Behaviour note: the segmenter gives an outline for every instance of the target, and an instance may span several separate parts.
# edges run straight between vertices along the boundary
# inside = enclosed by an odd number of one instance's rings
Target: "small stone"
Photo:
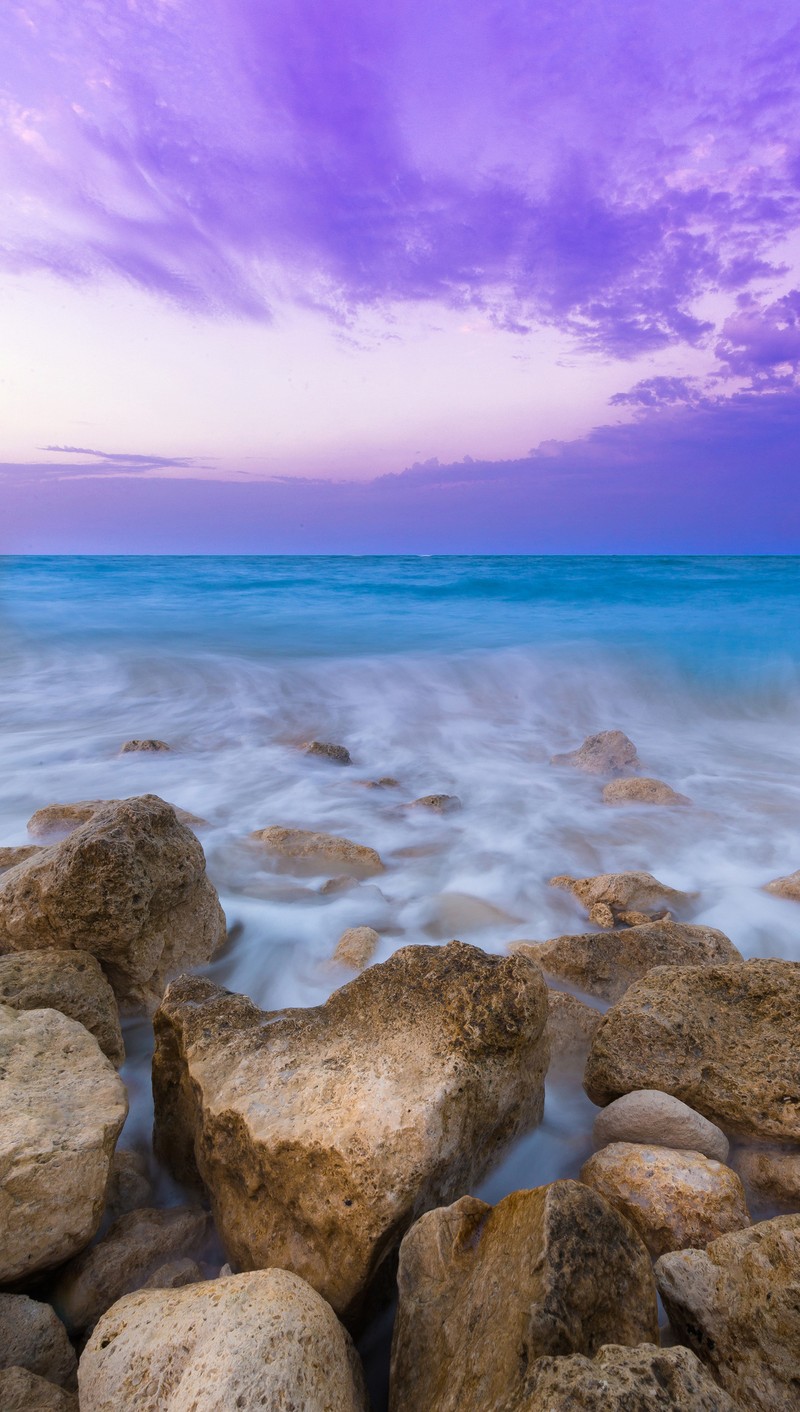
[[[386,776],[377,780],[365,782],[365,787],[372,789],[391,789],[399,787],[399,782],[396,778]]]
[[[514,1405],[513,1412],[741,1412],[741,1408],[714,1381],[694,1354],[685,1347],[660,1348],[645,1342],[635,1348],[605,1344],[591,1360],[580,1354],[536,1359],[529,1370],[522,1399]]]
[[[651,921],[653,912],[667,906],[678,910],[690,904],[693,895],[677,891],[660,882],[649,873],[632,871],[618,874],[604,874],[578,879],[563,875],[552,878],[549,885],[570,892],[587,910],[592,921],[597,925],[612,925],[618,913],[641,912]]]
[[[113,991],[96,958],[88,952],[50,949],[0,956],[0,1003],[18,1010],[54,1009],[82,1024],[94,1036],[103,1052],[117,1068],[124,1062],[125,1054],[117,1004]]]
[[[765,885],[764,890],[779,897],[793,901],[800,902],[800,870],[789,875],[775,879]]]
[[[604,1196],[636,1229],[654,1258],[673,1250],[706,1245],[717,1236],[749,1226],[750,1222],[741,1181],[730,1168],[697,1152],[626,1142],[615,1142],[592,1156],[581,1169],[581,1180]]]
[[[562,1061],[585,1061],[595,1032],[602,1018],[602,1013],[569,993],[548,989],[548,1013],[547,1032],[550,1048],[551,1064]]]
[[[611,805],[621,805],[629,803],[666,806],[691,806],[691,800],[686,796],[677,792],[664,782],[657,779],[646,777],[632,777],[612,781],[605,785],[602,796],[604,803]]]
[[[383,871],[384,865],[378,853],[370,847],[353,842],[345,838],[324,833],[276,826],[271,826],[254,832],[251,836],[255,841],[262,844],[272,853],[318,872],[334,864],[357,877],[367,876]]]
[[[314,740],[304,746],[304,753],[308,755],[323,758],[335,764],[348,766],[353,763],[348,749],[342,745]]]
[[[0,1406],[3,1412],[79,1412],[78,1398],[64,1389],[22,1367],[11,1367],[0,1371]]]
[[[132,1150],[117,1148],[112,1159],[106,1197],[105,1219],[111,1224],[121,1216],[133,1210],[151,1205],[153,1194],[146,1157]]]
[[[456,796],[444,794],[430,794],[414,800],[408,807],[413,808],[421,807],[442,814],[456,812],[462,808],[461,800]]]
[[[624,733],[618,730],[600,732],[586,738],[580,747],[570,752],[553,756],[551,760],[551,764],[569,764],[589,774],[607,774],[622,773],[636,767],[638,763],[636,747]]]
[[[616,924],[615,916],[610,904],[603,902],[592,904],[588,911],[589,920],[595,925],[604,929],[613,929]]]
[[[367,926],[357,926],[346,930],[340,938],[335,950],[333,959],[343,965],[359,971],[363,970],[369,963],[380,940],[380,933]]]
[[[800,1212],[800,1149],[772,1146],[740,1149],[736,1154],[732,1164],[742,1180],[752,1206],[765,1214],[773,1214],[777,1211]]]
[[[65,1328],[49,1304],[42,1303],[24,1295],[0,1293],[0,1368],[22,1367],[55,1384],[74,1389],[77,1367],[77,1360]]]
[[[714,1124],[679,1099],[658,1090],[647,1089],[632,1091],[615,1100],[598,1114],[593,1127],[594,1140],[600,1147],[619,1142],[646,1144],[689,1150],[721,1163],[728,1162],[729,1144],[724,1133]]]
[[[171,751],[170,745],[163,741],[156,739],[132,739],[125,742],[120,748],[120,754],[138,752],[157,753]]]
[[[184,1257],[166,1263],[158,1267],[145,1281],[141,1287],[145,1289],[175,1289],[203,1281],[204,1276],[200,1267],[194,1260]]]
[[[785,1215],[715,1239],[706,1250],[694,1249],[666,1254],[655,1264],[658,1288],[677,1339],[693,1350],[717,1380],[746,1412],[797,1412],[800,1378],[800,1215]]]
[[[358,886],[358,880],[352,876],[346,875],[342,875],[327,880],[319,889],[320,895],[334,895],[352,890]]]
[[[0,847],[0,872],[3,872],[29,859],[42,850],[39,845],[24,845],[15,847]]]

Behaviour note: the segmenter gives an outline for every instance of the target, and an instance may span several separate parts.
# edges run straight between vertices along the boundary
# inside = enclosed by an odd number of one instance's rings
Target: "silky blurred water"
[[[154,792],[210,821],[200,836],[236,940],[209,973],[267,1007],[319,1003],[348,976],[329,964],[342,930],[365,923],[382,932],[379,961],[401,945],[459,936],[499,952],[511,941],[586,929],[582,913],[567,895],[546,885],[553,874],[646,869],[671,886],[699,893],[692,919],[723,928],[744,954],[800,958],[800,906],[763,893],[763,882],[800,867],[800,560],[772,558],[20,558],[0,560],[0,646],[3,663],[3,727],[0,748],[0,844],[24,843],[29,814],[50,802]],[[378,848],[388,867],[378,880],[338,894],[319,895],[328,873],[294,879],[240,846],[249,831],[275,823],[340,833]],[[663,779],[693,800],[692,809],[604,806],[599,780],[549,765],[551,755],[609,727],[623,729],[637,743],[643,773]],[[512,1188],[576,1173],[587,1150],[592,1108],[576,1086],[550,1091],[545,1125],[517,1149],[482,1188],[493,1200]],[[129,1026],[130,1139],[144,1139],[148,1123],[147,1026]],[[305,757],[299,747],[311,738],[344,743],[354,759],[350,769]],[[463,810],[441,817],[402,806],[431,791],[458,794]],[[118,754],[120,743],[133,736],[169,741],[171,754]],[[507,916],[482,925],[475,905],[442,897],[454,893],[489,904]],[[400,781],[395,790],[366,789],[365,782],[389,775]]]

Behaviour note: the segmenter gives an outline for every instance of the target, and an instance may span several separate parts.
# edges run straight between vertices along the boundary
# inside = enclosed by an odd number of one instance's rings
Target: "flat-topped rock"
[[[92,953],[100,962],[119,999],[131,1005],[151,1007],[158,1001],[169,976],[177,971],[208,961],[225,937],[225,921],[216,892],[206,876],[203,849],[194,834],[178,821],[174,809],[156,796],[146,795],[105,805],[63,840],[0,877],[0,953],[67,948]]]
[[[407,947],[355,978],[319,1007],[264,1013],[245,997],[231,995],[204,979],[183,977],[170,986],[155,1020],[156,1046],[153,1068],[157,1150],[180,1178],[205,1182],[227,1256],[242,1269],[278,1264],[303,1276],[345,1317],[357,1317],[366,1291],[410,1224],[421,1212],[468,1189],[517,1135],[534,1127],[541,1117],[546,1066],[546,990],[539,970],[522,957],[500,958],[455,941],[444,947]]]
[[[309,756],[322,758],[334,764],[348,766],[353,763],[348,749],[339,744],[314,740],[304,746],[304,753]]]
[[[512,944],[515,950],[522,950],[541,966],[544,973],[610,1003],[619,1000],[633,983],[639,980],[655,967],[665,965],[713,965],[743,960],[742,955],[722,931],[710,927],[667,921],[655,921],[633,926],[621,931],[606,931],[562,936],[543,942],[520,942]]]
[[[369,964],[380,941],[380,934],[369,926],[358,926],[347,929],[340,937],[334,952],[333,959],[340,964],[355,970],[362,970]]]
[[[67,1260],[86,1245],[100,1225],[112,1153],[128,1109],[124,1084],[85,1027],[54,1010],[17,1011],[0,1004],[0,1283],[18,1282]]]
[[[117,1068],[124,1062],[125,1054],[116,999],[97,959],[88,952],[70,950],[23,951],[0,957],[0,1003],[18,1010],[55,1009],[84,1025],[96,1039],[102,1050]]]
[[[529,1191],[516,1191],[493,1207],[471,1196],[422,1217],[408,1232],[401,1247],[398,1277],[399,1302],[393,1337],[390,1412],[454,1412],[522,1406],[528,1373],[535,1359],[546,1355],[593,1354],[607,1342],[632,1345],[658,1340],[655,1288],[649,1257],[637,1234],[600,1195],[580,1183],[564,1180]]]
[[[88,800],[53,804],[37,810],[28,821],[27,830],[34,837],[49,838],[65,836],[109,806],[125,802],[118,799],[105,799],[103,800]],[[197,815],[171,804],[178,821],[193,829],[207,826],[207,821]]]
[[[550,880],[550,885],[569,892],[584,906],[595,925],[606,928],[628,920],[627,914],[638,913],[637,921],[662,919],[655,913],[663,913],[664,909],[681,910],[691,903],[693,896],[667,886],[647,872],[630,872],[596,875],[581,879],[560,875]]]
[[[23,1295],[0,1292],[0,1368],[22,1367],[53,1383],[69,1388],[75,1388],[77,1359],[66,1330],[51,1306]]]
[[[80,1360],[79,1381],[81,1412],[219,1412],[223,1409],[283,1409],[298,1412],[369,1412],[360,1361],[350,1339],[326,1302],[299,1278],[281,1269],[269,1269],[167,1290],[150,1290],[128,1295],[111,1308],[97,1326]]]
[[[764,890],[779,897],[793,901],[800,902],[800,870],[789,875],[777,878],[766,884]]]
[[[646,1343],[634,1348],[612,1345],[603,1346],[591,1360],[577,1353],[567,1357],[538,1358],[529,1368],[524,1397],[506,1412],[741,1412],[741,1408],[716,1383],[693,1353],[685,1347],[662,1348]]]
[[[555,755],[551,759],[551,764],[570,765],[587,773],[596,775],[626,773],[639,765],[635,744],[620,730],[612,730],[598,733],[586,738],[580,747],[569,752]]]
[[[691,806],[691,801],[687,796],[677,792],[665,782],[649,777],[636,776],[612,781],[604,786],[602,797],[604,803],[611,805],[621,805],[629,803],[664,806]]]
[[[148,753],[158,753],[169,752],[172,748],[169,744],[161,740],[152,738],[148,739],[140,738],[127,740],[120,747],[120,754],[141,752]]]
[[[765,1141],[800,1142],[800,1088],[797,1057],[800,1050],[800,964],[776,960],[754,960],[720,966],[658,967],[630,988],[605,1016],[596,1032],[585,1071],[584,1086],[591,1100],[602,1106],[634,1089],[655,1088],[674,1095],[729,1133]]]
[[[277,857],[287,859],[309,871],[318,872],[334,866],[338,869],[358,877],[369,876],[383,871],[384,865],[376,850],[343,837],[312,831],[276,826],[271,826],[251,833],[251,838]]]
[[[742,1409],[752,1412],[796,1412],[800,1390],[800,1215],[785,1215],[755,1225],[747,1230],[725,1235],[712,1242],[705,1251],[696,1248],[663,1255],[656,1265],[657,1285],[677,1339],[691,1348]]]
[[[593,1135],[597,1146],[605,1146],[615,1142],[640,1143],[688,1150],[722,1163],[728,1162],[729,1142],[720,1128],[678,1098],[659,1090],[645,1089],[628,1092],[612,1102],[598,1114],[594,1122]]]
[[[78,1412],[78,1398],[70,1392],[22,1367],[10,1367],[0,1370],[0,1404],[4,1412]]]

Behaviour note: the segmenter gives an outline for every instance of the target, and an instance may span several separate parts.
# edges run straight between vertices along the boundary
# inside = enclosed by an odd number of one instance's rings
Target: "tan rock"
[[[143,1289],[174,1289],[203,1281],[204,1275],[199,1265],[192,1259],[185,1257],[165,1263],[160,1266],[147,1278],[142,1286]]]
[[[717,1162],[726,1163],[729,1155],[729,1143],[724,1133],[714,1124],[679,1099],[659,1090],[646,1089],[632,1091],[615,1100],[600,1112],[595,1120],[593,1132],[595,1143],[604,1147],[613,1143],[639,1143],[686,1150],[698,1153]]]
[[[103,1317],[90,1339],[79,1365],[80,1412],[219,1412],[223,1409],[294,1409],[298,1412],[368,1412],[360,1362],[350,1339],[325,1301],[298,1277],[280,1269],[269,1269],[164,1291],[144,1291],[126,1296]]]
[[[380,933],[367,926],[357,926],[346,930],[340,938],[335,949],[333,959],[343,965],[361,971],[369,964],[380,941]]]
[[[156,753],[169,752],[172,747],[165,742],[157,739],[131,739],[122,744],[120,748],[120,754],[137,752]]]
[[[153,1192],[150,1180],[147,1160],[141,1153],[131,1150],[117,1148],[112,1158],[106,1196],[105,1220],[111,1223],[130,1211],[151,1205]]]
[[[39,845],[26,845],[15,847],[0,847],[0,872],[3,872],[29,859],[42,850]]]
[[[0,1405],[4,1412],[78,1412],[78,1398],[71,1393],[22,1367],[10,1367],[0,1371]]]
[[[581,1180],[604,1196],[635,1228],[655,1258],[669,1251],[707,1245],[718,1236],[747,1227],[750,1223],[742,1183],[730,1168],[697,1152],[626,1142],[616,1142],[594,1154],[581,1169]]]
[[[107,799],[55,804],[41,808],[32,815],[27,824],[28,832],[35,837],[52,838],[66,836],[82,824],[86,823],[101,810],[124,801],[116,799]],[[193,829],[208,826],[207,821],[177,806],[171,805],[179,822]]]
[[[601,874],[582,879],[561,875],[550,879],[550,885],[570,892],[586,909],[590,917],[597,925],[606,926],[615,923],[621,913],[640,912],[651,921],[655,913],[666,906],[675,909],[684,908],[691,902],[693,895],[680,892],[661,883],[649,873],[636,871],[616,874]]]
[[[579,1060],[584,1063],[594,1035],[603,1014],[569,993],[548,989],[548,1014],[547,1031],[552,1065],[560,1061]]]
[[[0,1005],[0,1232],[0,1283],[19,1281],[70,1258],[90,1240],[100,1224],[111,1157],[128,1108],[124,1085],[85,1027],[52,1009],[22,1012]]]
[[[92,952],[99,960],[118,997],[130,1004],[152,1006],[159,999],[170,973],[208,960],[225,938],[225,920],[216,893],[206,875],[203,849],[194,834],[177,820],[174,809],[152,794],[107,805],[62,841],[0,877],[0,952],[66,949]]]
[[[800,964],[776,960],[753,960],[720,966],[658,967],[631,988],[605,1016],[596,1033],[585,1071],[584,1086],[590,1098],[601,1107],[633,1089],[656,1088],[680,1098],[725,1131],[761,1140],[800,1142],[797,1054],[800,1047]]]
[[[692,803],[688,797],[675,791],[666,783],[657,779],[637,776],[625,779],[614,780],[605,785],[602,796],[604,804],[621,805],[628,803],[668,806],[688,806]]]
[[[597,1193],[574,1181],[557,1181],[547,1186],[513,1193],[494,1207],[469,1196],[422,1217],[403,1238],[398,1276],[399,1302],[392,1347],[390,1412],[458,1412],[519,1406],[530,1364],[543,1355],[593,1354],[608,1342],[632,1345],[658,1340],[655,1289],[648,1252],[632,1229]]]
[[[522,950],[541,967],[545,974],[572,985],[588,994],[610,1002],[619,1000],[633,983],[639,980],[656,966],[671,965],[712,965],[743,961],[742,955],[722,932],[714,928],[671,922],[650,922],[619,932],[603,932],[561,936],[545,942],[514,943],[514,950]]]
[[[746,1412],[796,1412],[800,1387],[800,1215],[786,1215],[716,1239],[705,1251],[697,1249],[666,1254],[655,1265],[659,1290],[677,1338],[694,1350],[712,1374]]]
[[[74,1388],[76,1384],[77,1358],[64,1326],[50,1306],[23,1295],[0,1293],[0,1368],[21,1367],[63,1387]]]
[[[413,808],[424,808],[440,814],[456,812],[462,808],[462,804],[458,796],[443,794],[429,794],[413,801],[408,807]]]
[[[385,776],[376,780],[364,781],[365,787],[372,789],[387,789],[398,788],[400,783],[395,777]]]
[[[375,849],[351,841],[345,838],[318,832],[274,826],[253,832],[251,838],[264,845],[270,853],[292,861],[296,870],[318,872],[334,866],[359,878],[383,871],[384,864]]]
[[[304,746],[304,754],[322,758],[339,765],[351,765],[352,761],[349,750],[342,745],[314,740]]]
[[[568,764],[591,774],[609,774],[624,773],[638,766],[637,750],[632,741],[622,731],[614,730],[601,732],[586,738],[580,747],[570,752],[553,756],[551,760],[551,764]]]
[[[777,1212],[800,1212],[800,1148],[782,1148],[776,1146],[741,1148],[736,1154],[732,1164],[740,1176],[753,1209],[771,1215]]]
[[[430,919],[423,928],[427,934],[439,940],[445,940],[466,933],[516,925],[519,919],[484,899],[469,894],[456,892],[443,892],[431,898]]]
[[[301,1274],[342,1314],[356,1319],[364,1293],[410,1223],[426,1209],[461,1192],[482,1174],[509,1142],[541,1120],[545,1065],[546,992],[539,970],[521,957],[500,958],[455,941],[446,947],[405,947],[335,992],[322,1007],[265,1014],[244,997],[231,995],[206,980],[184,977],[170,986],[155,1020],[157,1041],[153,1067],[157,1150],[184,1180],[199,1172],[208,1189],[227,1256],[241,1269],[277,1264]]]
[[[210,1227],[209,1214],[196,1208],[178,1207],[166,1209],[137,1209],[124,1215],[117,1220],[102,1240],[85,1250],[62,1271],[52,1293],[54,1307],[70,1333],[75,1335],[92,1328],[103,1313],[125,1294],[139,1287],[156,1269],[172,1259],[197,1252],[207,1239]]]
[[[764,890],[785,899],[800,902],[800,870],[789,875],[777,878],[766,884]]]
[[[581,1355],[540,1358],[532,1364],[527,1377],[525,1394],[512,1412],[741,1412],[741,1408],[716,1383],[691,1351],[684,1347],[660,1348],[649,1343],[633,1348],[607,1344],[590,1360]]]
[[[23,952],[0,957],[0,1003],[18,1010],[55,1009],[82,1024],[93,1034],[104,1053],[117,1068],[124,1062],[125,1054],[117,1004],[112,989],[95,957],[88,952],[48,950]]]

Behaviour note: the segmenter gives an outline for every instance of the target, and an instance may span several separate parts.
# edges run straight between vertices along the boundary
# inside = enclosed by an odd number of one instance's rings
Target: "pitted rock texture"
[[[701,1363],[688,1348],[678,1347],[661,1349],[650,1343],[633,1348],[606,1344],[591,1360],[579,1354],[561,1358],[540,1358],[531,1365],[523,1398],[505,1412],[742,1412],[728,1394],[715,1383]]]
[[[0,957],[0,1003],[19,1010],[55,1009],[82,1024],[96,1039],[101,1049],[117,1068],[124,1062],[125,1054],[117,1004],[113,991],[95,957],[88,952],[70,950],[23,951]]]
[[[630,986],[656,966],[671,965],[711,965],[743,960],[740,952],[721,931],[709,927],[665,921],[655,921],[621,930],[562,936],[543,942],[520,942],[514,944],[514,950],[524,950],[546,973],[602,1000],[613,1002],[621,998]]]
[[[551,764],[568,764],[589,774],[602,775],[626,773],[639,765],[635,744],[621,731],[613,730],[601,732],[586,738],[580,747],[569,752],[552,756]]]
[[[22,845],[24,846],[0,847],[0,872],[4,872],[18,864],[26,861],[42,850],[40,845]]]
[[[158,753],[169,752],[172,748],[169,744],[161,740],[152,738],[148,739],[131,739],[123,743],[120,749],[120,754],[143,752],[148,753]]]
[[[343,745],[315,740],[304,746],[304,753],[310,756],[322,758],[339,765],[351,765],[352,761],[349,750]]]
[[[124,1084],[85,1027],[54,1010],[17,1011],[0,1004],[0,1276],[0,1283],[19,1281],[67,1260],[90,1241],[101,1221],[111,1158],[128,1109]]]
[[[264,1013],[245,997],[228,994],[207,980],[184,978],[171,985],[155,1018],[156,1046],[153,1069],[157,1149],[181,1179],[201,1174],[228,1257],[241,1269],[277,1265],[303,1275],[347,1320],[357,1318],[365,1291],[412,1221],[427,1209],[464,1191],[487,1169],[509,1142],[541,1120],[546,1066],[546,990],[539,970],[522,957],[500,958],[455,941],[444,947],[407,947],[361,974],[317,1008]]]
[[[0,1371],[0,1406],[4,1412],[78,1412],[78,1397],[23,1367],[10,1367]]]
[[[340,938],[335,949],[333,960],[354,970],[362,970],[369,964],[380,941],[380,933],[367,926],[358,926],[347,929]]]
[[[693,1151],[721,1163],[728,1162],[729,1143],[721,1129],[679,1099],[658,1090],[644,1089],[630,1092],[615,1100],[600,1112],[595,1120],[593,1134],[596,1145],[603,1146],[617,1142],[650,1144]]]
[[[742,1182],[730,1168],[697,1152],[629,1142],[614,1142],[593,1155],[581,1168],[581,1180],[595,1189],[621,1213],[638,1232],[654,1258],[673,1250],[705,1246],[718,1236],[748,1227],[750,1223]]]
[[[800,1215],[787,1215],[754,1225],[748,1230],[723,1236],[711,1243],[706,1250],[687,1250],[664,1255],[655,1265],[658,1288],[677,1338],[693,1350],[741,1407],[749,1412],[795,1412],[800,1404]]]
[[[80,1360],[79,1381],[81,1412],[219,1412],[223,1409],[285,1409],[292,1412],[368,1412],[362,1369],[350,1338],[324,1300],[298,1277],[277,1268],[166,1290],[141,1291],[124,1297],[100,1320]]]
[[[462,803],[458,796],[439,793],[434,793],[419,798],[413,801],[408,807],[413,808],[425,808],[433,812],[443,814],[461,811]]]
[[[601,1106],[634,1089],[656,1088],[676,1096],[727,1132],[764,1141],[800,1143],[800,964],[777,960],[754,960],[720,966],[658,967],[629,989],[604,1018],[596,1033],[585,1071],[584,1086],[590,1099]]]
[[[251,836],[254,841],[263,845],[269,853],[290,861],[298,871],[319,872],[333,867],[357,877],[365,877],[383,871],[384,864],[376,850],[341,837],[319,832],[276,826],[272,826],[254,832]]]
[[[666,806],[691,806],[691,800],[664,782],[654,778],[637,776],[625,779],[614,780],[605,785],[602,797],[604,803],[611,805],[621,805],[630,803]]]
[[[632,871],[618,874],[601,874],[577,880],[567,875],[560,875],[550,880],[550,885],[570,892],[585,908],[590,918],[596,925],[606,928],[627,920],[631,914],[640,914],[636,920],[661,920],[655,913],[663,913],[664,909],[683,910],[692,902],[692,895],[674,889],[660,882],[649,873]]]
[[[72,1389],[76,1384],[77,1359],[66,1330],[51,1306],[23,1295],[0,1293],[0,1368],[22,1367],[53,1383]]]
[[[546,1355],[592,1354],[609,1341],[630,1346],[658,1340],[655,1286],[649,1257],[639,1237],[603,1198],[580,1183],[564,1180],[532,1190],[515,1192],[493,1207],[470,1196],[423,1216],[403,1238],[398,1277],[399,1303],[392,1348],[390,1412],[460,1412],[519,1407],[533,1360]]]
[[[194,834],[177,820],[174,809],[156,796],[147,795],[106,805],[62,841],[0,877],[0,953],[62,948],[90,952],[98,958],[120,1001],[149,1008],[156,1004],[170,975],[181,969],[208,961],[225,937],[225,920],[215,890],[206,876],[203,849]]]

